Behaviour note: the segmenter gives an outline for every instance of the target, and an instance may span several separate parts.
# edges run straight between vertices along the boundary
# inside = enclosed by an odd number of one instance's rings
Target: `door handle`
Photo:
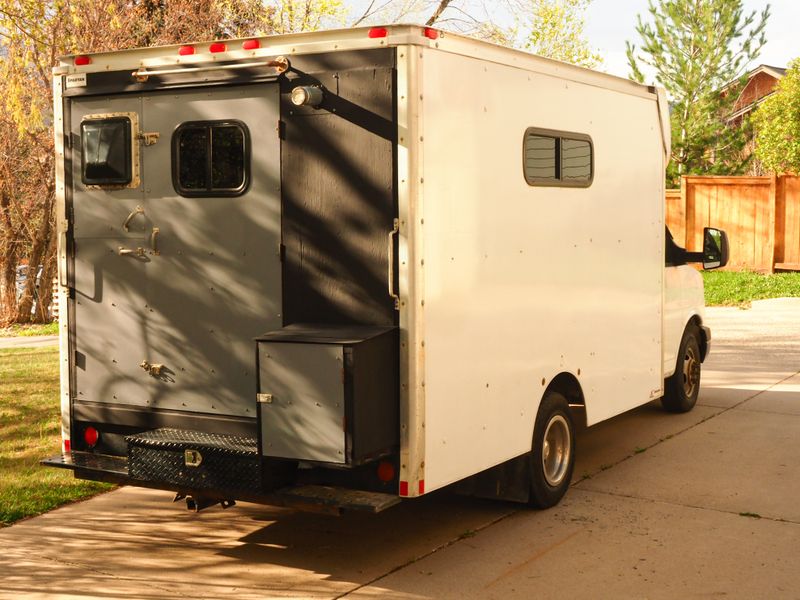
[[[118,254],[121,256],[128,256],[145,257],[145,249],[141,247],[138,247],[135,249],[128,248],[121,246],[118,249]]]
[[[394,237],[399,231],[399,219],[395,218],[393,221],[393,228],[388,235],[388,245],[387,249],[388,259],[388,291],[389,295],[394,301],[395,310],[399,310],[400,306],[400,299],[394,288],[394,263],[395,259],[394,252]]]
[[[144,208],[138,204],[133,211],[128,215],[123,224],[123,229],[127,232],[129,232],[129,225],[132,220],[136,215],[140,214],[144,215],[145,213]]]

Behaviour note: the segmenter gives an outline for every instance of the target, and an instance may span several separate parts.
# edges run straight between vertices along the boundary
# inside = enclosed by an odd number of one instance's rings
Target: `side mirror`
[[[729,248],[727,234],[723,230],[707,227],[704,230],[703,257],[702,262],[704,270],[708,270],[723,267],[728,263],[729,257]]]

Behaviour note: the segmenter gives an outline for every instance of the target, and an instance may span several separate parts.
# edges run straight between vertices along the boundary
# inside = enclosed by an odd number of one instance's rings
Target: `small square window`
[[[173,136],[173,181],[175,189],[179,194],[190,197],[203,196],[237,196],[243,194],[249,184],[249,136],[246,126],[238,121],[205,121],[185,123],[178,127]]]
[[[86,119],[81,124],[81,179],[84,184],[102,186],[123,186],[132,183],[132,145],[131,120],[127,117],[111,117],[102,119]]]
[[[569,133],[537,128],[530,128],[525,132],[523,144],[523,172],[526,182],[532,186],[567,187],[589,187],[593,180],[594,150],[592,142],[589,136],[577,133]]]

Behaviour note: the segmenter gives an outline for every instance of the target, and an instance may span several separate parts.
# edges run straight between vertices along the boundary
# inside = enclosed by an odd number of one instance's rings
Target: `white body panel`
[[[677,362],[677,356],[683,332],[686,326],[693,317],[699,317],[702,322],[704,318],[704,305],[703,282],[701,275],[693,268],[687,265],[665,268],[664,337],[663,351],[664,363],[664,376],[668,377],[674,373]]]
[[[425,421],[425,490],[432,490],[529,451],[536,412],[546,385],[562,371],[577,376],[585,395],[588,424],[598,422],[660,396],[662,387],[661,317],[664,237],[662,140],[656,96],[644,97],[564,80],[554,76],[433,50],[424,50],[422,73],[422,239],[424,264],[415,265],[424,275],[424,317]],[[521,151],[525,130],[530,126],[591,135],[594,144],[595,172],[593,184],[585,189],[528,186],[523,176]]]

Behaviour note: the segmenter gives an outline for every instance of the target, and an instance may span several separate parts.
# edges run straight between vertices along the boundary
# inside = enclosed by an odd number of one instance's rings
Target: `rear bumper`
[[[149,481],[130,477],[127,458],[86,452],[73,451],[42,460],[41,465],[72,470],[77,478],[126,485],[171,491],[181,495],[218,501],[237,500],[269,505],[286,507],[309,512],[339,515],[344,511],[355,511],[377,513],[401,502],[401,498],[394,494],[356,490],[322,485],[303,485],[289,486],[267,493],[244,493],[240,491],[189,488],[162,481]]]

